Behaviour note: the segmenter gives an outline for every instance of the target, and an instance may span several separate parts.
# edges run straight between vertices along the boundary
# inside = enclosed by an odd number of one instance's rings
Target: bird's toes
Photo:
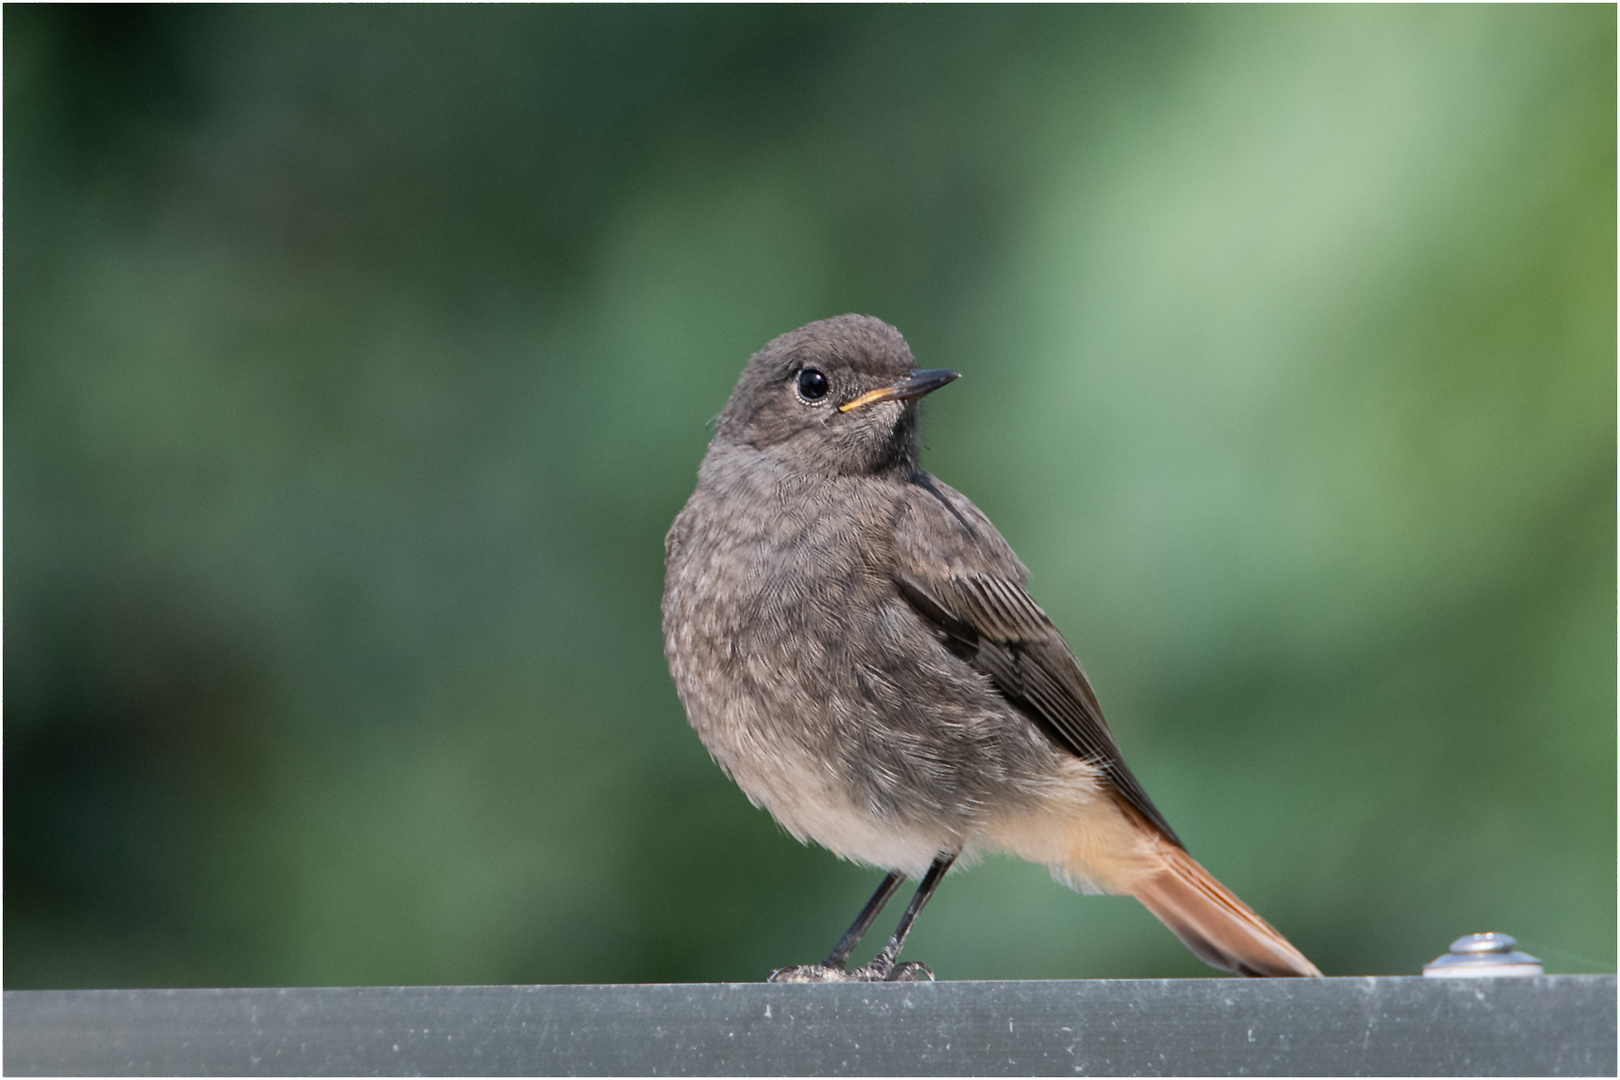
[[[773,983],[815,983],[856,981],[860,979],[859,974],[849,972],[844,969],[821,964],[786,966],[773,971],[766,981]]]
[[[876,961],[852,970],[821,964],[788,966],[773,971],[766,981],[773,983],[886,982],[912,982],[935,981],[935,976],[926,964],[915,962],[884,964]]]
[[[935,975],[927,965],[919,962],[908,962],[895,965],[893,969],[884,977],[884,981],[897,982],[908,982],[935,981]]]
[[[926,964],[916,962],[898,963],[885,963],[880,956],[872,962],[850,972],[848,976],[851,980],[867,982],[910,982],[935,981],[935,976]]]

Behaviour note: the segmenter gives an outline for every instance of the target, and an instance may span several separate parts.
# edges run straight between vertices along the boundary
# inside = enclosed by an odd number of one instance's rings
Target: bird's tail
[[[1197,955],[1213,967],[1252,977],[1307,976],[1320,977],[1322,973],[1283,937],[1179,847],[1163,845],[1164,868],[1139,881],[1131,892]]]

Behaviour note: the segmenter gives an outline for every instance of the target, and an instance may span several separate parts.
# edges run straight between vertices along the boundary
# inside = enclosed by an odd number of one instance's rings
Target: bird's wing
[[[990,680],[1005,699],[1063,747],[1099,767],[1116,794],[1177,847],[1180,841],[1126,765],[1082,667],[1055,626],[1024,589],[1027,572],[992,524],[968,499],[924,472],[909,483],[904,507],[896,523],[897,584],[914,609],[951,651]]]

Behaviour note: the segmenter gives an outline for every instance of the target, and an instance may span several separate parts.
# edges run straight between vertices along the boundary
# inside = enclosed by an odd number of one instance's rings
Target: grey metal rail
[[[410,1075],[727,1075],[750,1074],[867,1075],[1237,1075],[1616,1075],[1616,976],[1578,975],[1495,979],[1337,978],[1318,980],[1176,980],[804,985],[722,984],[163,990],[5,991],[3,1065],[7,1075]]]

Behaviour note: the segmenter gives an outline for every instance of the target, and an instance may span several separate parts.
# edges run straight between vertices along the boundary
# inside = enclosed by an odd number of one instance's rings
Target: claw
[[[908,962],[895,966],[885,978],[885,981],[896,982],[908,982],[935,981],[935,975],[927,965],[919,962]]]

